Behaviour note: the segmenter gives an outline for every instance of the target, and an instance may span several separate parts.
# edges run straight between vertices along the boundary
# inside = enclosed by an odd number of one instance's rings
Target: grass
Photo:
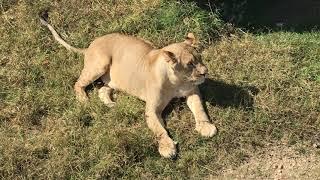
[[[109,1],[98,0],[82,1],[39,1],[24,0],[20,1],[9,0],[0,3],[0,67],[0,177],[7,179],[33,178],[50,179],[148,178],[171,178],[176,179],[212,177],[219,177],[225,167],[237,167],[271,144],[284,143],[288,146],[299,144],[307,144],[304,152],[320,150],[308,148],[313,142],[319,142],[320,116],[320,76],[319,51],[320,33],[316,31],[303,33],[285,32],[273,32],[265,34],[235,33],[220,19],[218,14],[200,9],[197,5],[191,2],[183,2],[155,0]],[[77,47],[86,47],[96,37],[112,32],[120,32],[138,36],[155,43],[159,47],[182,40],[187,31],[195,32],[199,37],[203,46],[203,59],[210,71],[210,78],[201,88],[208,113],[219,129],[218,135],[210,139],[202,138],[194,131],[193,117],[184,102],[176,101],[169,106],[173,109],[166,119],[168,129],[174,140],[179,141],[179,157],[175,160],[162,159],[157,151],[157,144],[144,119],[144,102],[121,92],[116,93],[117,105],[113,108],[106,108],[97,97],[97,89],[89,90],[90,100],[88,105],[82,106],[74,99],[73,86],[83,65],[81,56],[67,51],[55,42],[48,30],[39,24],[38,13],[49,8],[49,20],[66,40]]]

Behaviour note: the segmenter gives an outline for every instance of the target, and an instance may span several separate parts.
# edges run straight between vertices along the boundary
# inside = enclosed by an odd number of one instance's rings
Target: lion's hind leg
[[[76,95],[77,99],[81,102],[86,102],[88,99],[88,97],[85,91],[86,86],[93,82],[105,73],[105,71],[106,70],[102,69],[84,68],[82,71],[80,76],[74,86],[74,88]]]

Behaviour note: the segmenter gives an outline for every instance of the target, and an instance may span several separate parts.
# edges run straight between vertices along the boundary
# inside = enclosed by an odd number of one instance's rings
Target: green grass
[[[254,35],[249,33],[227,36],[228,25],[219,19],[219,15],[204,11],[192,3],[156,0],[140,1],[105,1],[101,0],[81,1],[33,1],[29,0],[19,1],[10,0],[0,4],[0,128],[0,177],[5,179],[20,178],[39,178],[43,179],[64,178],[70,179],[123,178],[180,178],[219,177],[225,167],[236,167],[245,162],[261,150],[267,148],[270,143],[283,143],[289,146],[296,144],[311,144],[319,141],[320,117],[320,49],[320,31],[302,33],[280,32]],[[201,87],[208,113],[219,130],[218,135],[210,139],[200,137],[194,130],[193,118],[185,103],[179,101],[172,104],[173,110],[167,117],[167,127],[174,140],[179,142],[179,155],[176,160],[163,159],[158,153],[156,140],[146,125],[144,118],[144,102],[118,91],[116,99],[117,105],[113,108],[105,107],[97,96],[97,89],[89,90],[90,102],[85,106],[81,106],[75,99],[72,86],[78,77],[83,64],[81,56],[67,51],[54,40],[48,30],[41,25],[38,19],[38,12],[49,8],[49,21],[66,40],[77,47],[86,47],[96,37],[112,32],[120,32],[141,37],[154,43],[160,47],[172,42],[181,41],[186,33],[191,31],[198,35],[204,48],[203,59],[209,70],[211,80]],[[308,147],[305,151],[319,151]]]

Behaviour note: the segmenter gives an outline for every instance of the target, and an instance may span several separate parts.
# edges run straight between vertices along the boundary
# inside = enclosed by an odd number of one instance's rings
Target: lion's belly
[[[145,82],[146,80],[138,73],[140,72],[134,72],[130,70],[122,70],[114,68],[115,69],[111,68],[110,71],[110,81],[108,84],[111,88],[126,92],[127,93],[131,95],[135,96],[142,100],[145,100],[145,93],[146,89]]]

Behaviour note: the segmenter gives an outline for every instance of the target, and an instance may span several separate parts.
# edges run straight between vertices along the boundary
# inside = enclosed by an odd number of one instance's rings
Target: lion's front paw
[[[216,125],[214,125],[209,122],[202,122],[197,125],[195,130],[199,132],[202,136],[206,137],[210,137],[214,136],[217,132],[217,128],[214,126]]]
[[[175,156],[176,154],[176,144],[173,140],[168,137],[164,137],[159,140],[159,152],[161,155],[162,156],[166,158],[170,158]]]

